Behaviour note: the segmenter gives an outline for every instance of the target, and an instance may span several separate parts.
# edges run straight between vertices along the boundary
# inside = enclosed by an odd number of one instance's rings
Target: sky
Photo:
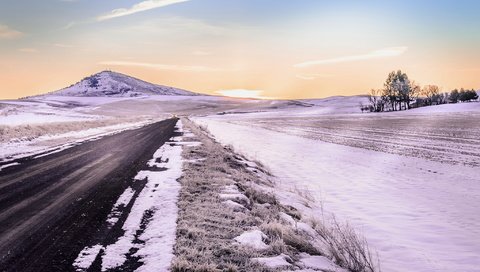
[[[208,94],[236,94],[266,98],[319,98],[337,95],[353,95],[366,93],[373,88],[381,88],[389,72],[400,69],[421,85],[436,84],[446,91],[458,87],[480,89],[480,15],[480,1],[467,0],[437,1],[430,0],[418,1],[343,0],[335,1],[312,0],[43,0],[0,0],[0,99],[10,99],[48,92],[68,86],[89,75],[108,69],[137,77],[150,82]]]

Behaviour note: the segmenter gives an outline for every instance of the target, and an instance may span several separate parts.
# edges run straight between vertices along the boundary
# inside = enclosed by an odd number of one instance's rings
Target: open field
[[[223,144],[230,145],[240,152],[263,163],[277,178],[275,192],[281,201],[292,202],[291,192],[297,192],[308,200],[313,198],[315,204],[296,203],[290,204],[312,216],[321,218],[328,214],[349,222],[358,230],[365,234],[372,247],[378,251],[383,269],[387,271],[475,271],[480,264],[476,256],[479,251],[480,226],[477,219],[480,200],[480,185],[478,178],[480,156],[478,146],[480,137],[479,114],[459,112],[436,114],[416,114],[394,113],[291,117],[274,114],[253,114],[203,117],[193,119],[199,124],[205,127]]]
[[[476,167],[480,166],[480,125],[480,113],[451,113],[424,115],[409,115],[401,113],[397,115],[391,114],[371,114],[292,117],[258,116],[251,114],[247,116],[234,116],[224,119],[231,123],[247,126],[253,126],[288,134],[325,142],[411,157],[416,157],[448,164],[460,164]]]

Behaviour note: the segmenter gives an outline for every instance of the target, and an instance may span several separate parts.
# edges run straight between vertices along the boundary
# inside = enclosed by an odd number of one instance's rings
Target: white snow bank
[[[225,204],[228,207],[232,209],[234,211],[242,211],[246,209],[244,206],[238,203],[231,200],[228,200],[221,203]]]
[[[219,194],[220,199],[226,200],[230,200],[247,205],[250,204],[250,200],[244,194],[240,193],[223,193]]]
[[[281,255],[270,257],[264,257],[252,258],[252,260],[271,268],[278,268],[290,266],[292,265],[286,260],[290,257],[284,254],[279,254]]]
[[[259,250],[263,250],[268,248],[268,245],[264,243],[264,240],[268,238],[267,237],[264,233],[259,230],[253,230],[245,232],[244,233],[234,238],[235,241],[242,245],[250,247]]]
[[[348,270],[342,268],[336,265],[329,259],[323,256],[312,256],[308,254],[304,253],[303,252],[300,256],[300,260],[299,262],[306,268],[318,270],[322,270],[340,272],[347,272]]]
[[[0,171],[1,171],[6,168],[17,165],[19,165],[19,163],[17,162],[13,162],[15,163],[11,163],[5,164],[0,166]]]
[[[127,130],[136,129],[155,122],[155,120],[149,120],[140,122],[126,123],[89,129],[53,135],[47,135],[38,137],[32,140],[17,140],[4,143],[0,143],[0,160],[12,160],[32,155],[38,153],[45,153],[36,157],[39,157],[48,155],[59,152],[87,141],[96,140],[102,137],[115,134]],[[63,143],[56,145],[51,143]]]

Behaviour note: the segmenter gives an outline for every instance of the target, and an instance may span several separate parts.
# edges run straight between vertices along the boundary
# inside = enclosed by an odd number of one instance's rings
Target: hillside
[[[119,73],[110,71],[104,71],[85,78],[75,84],[63,89],[49,93],[48,95],[70,96],[83,97],[132,97],[158,95],[174,95],[189,96],[198,95],[198,94],[188,91],[172,87],[160,85],[152,84],[136,78]]]

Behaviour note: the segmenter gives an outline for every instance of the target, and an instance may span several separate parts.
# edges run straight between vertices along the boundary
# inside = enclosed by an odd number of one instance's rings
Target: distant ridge
[[[81,97],[133,97],[140,96],[167,95],[194,96],[199,94],[181,89],[167,86],[153,84],[127,75],[111,71],[104,71],[85,78],[79,82],[66,88],[56,91],[48,93],[47,95],[72,96]]]

